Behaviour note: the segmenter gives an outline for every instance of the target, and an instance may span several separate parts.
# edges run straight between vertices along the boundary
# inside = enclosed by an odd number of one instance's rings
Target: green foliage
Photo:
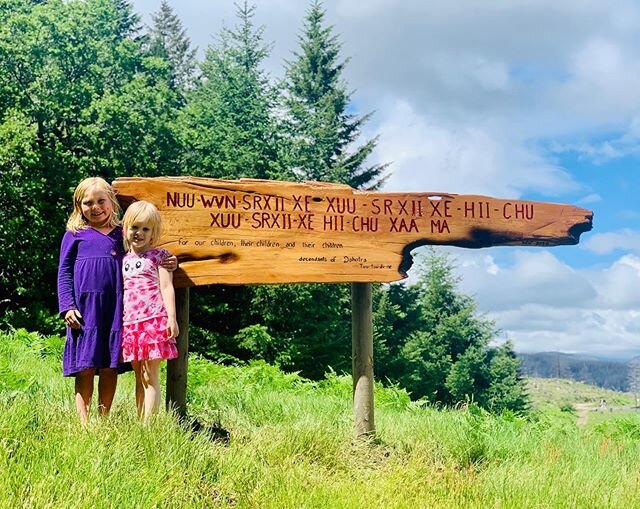
[[[457,280],[453,272],[455,266],[446,255],[439,256],[432,250],[423,260],[423,270],[415,287],[415,299],[420,308],[420,318],[414,321],[415,330],[405,332],[405,343],[396,342],[397,357],[388,373],[397,373],[399,383],[410,392],[413,398],[424,398],[432,403],[451,405],[471,401],[482,407],[499,412],[505,409],[519,411],[527,410],[528,402],[524,383],[518,372],[519,365],[510,343],[495,347],[488,346],[496,332],[492,322],[476,315],[475,304],[471,298],[456,292]],[[384,326],[393,329],[391,323],[401,321],[402,317],[397,310],[389,316],[378,317]],[[386,357],[391,357],[387,348]],[[395,290],[396,295],[403,294]]]
[[[176,153],[173,129],[175,99],[167,86],[162,86],[152,59],[145,59],[137,39],[136,17],[127,3],[107,0],[31,2],[3,0],[0,5],[3,15],[0,33],[0,186],[3,190],[0,205],[0,241],[13,247],[0,254],[0,291],[3,295],[2,308],[16,309],[34,304],[55,309],[55,280],[59,241],[71,207],[71,193],[76,184],[85,176],[99,174],[109,180],[118,175],[153,175],[171,173],[175,167]]]
[[[520,363],[515,354],[511,342],[507,342],[489,350],[489,362],[488,373],[489,385],[485,394],[487,407],[495,411],[510,410],[524,410],[529,408],[531,403],[524,380],[520,374]]]
[[[341,46],[331,27],[326,25],[324,9],[318,1],[313,1],[305,19],[302,34],[299,38],[300,52],[294,52],[295,59],[289,63],[286,72],[284,106],[285,113],[284,126],[286,135],[285,158],[288,168],[294,168],[299,179],[346,183],[355,188],[378,188],[383,180],[382,176],[386,165],[365,166],[365,161],[376,146],[377,139],[373,139],[354,149],[352,147],[369,115],[357,116],[349,112],[350,95],[342,78],[346,62],[339,61]]]
[[[181,94],[192,87],[196,65],[196,50],[191,48],[191,44],[182,23],[166,0],[162,0],[159,11],[152,15],[153,24],[145,45],[150,55],[161,58],[167,62],[169,70],[168,81],[170,87]]]
[[[339,372],[351,370],[351,305],[350,286],[343,284],[297,284],[282,286],[264,285],[255,288],[251,306],[266,327],[269,334],[274,339],[279,355],[278,361],[285,368],[299,371],[303,376],[314,379],[321,379],[330,367]]]
[[[633,416],[627,416],[613,420],[606,420],[596,425],[593,429],[595,432],[604,436],[610,438],[620,441],[630,440],[637,441],[640,439],[640,418],[637,414]]]
[[[403,365],[400,360],[400,353],[408,338],[415,332],[423,327],[422,312],[418,297],[418,288],[414,285],[410,286],[400,283],[388,285],[373,285],[373,301],[372,307],[373,317],[374,355],[376,366],[376,376],[382,380],[399,380],[403,369]]]
[[[181,138],[184,145],[184,158],[185,170],[188,174],[220,178],[270,178],[287,177],[282,172],[279,162],[274,114],[277,92],[260,66],[269,53],[269,48],[262,43],[263,28],[255,28],[253,24],[254,6],[248,6],[246,2],[237,6],[238,25],[234,29],[224,28],[219,35],[217,43],[207,49],[205,59],[200,68],[201,76],[194,89],[188,95],[188,101],[181,117]]]

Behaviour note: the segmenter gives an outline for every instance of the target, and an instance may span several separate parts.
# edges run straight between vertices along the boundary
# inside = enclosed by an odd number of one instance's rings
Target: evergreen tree
[[[345,183],[357,188],[379,186],[384,165],[364,166],[364,162],[375,146],[375,139],[350,152],[351,148],[368,116],[360,117],[347,113],[350,98],[341,77],[345,63],[339,62],[340,46],[330,27],[324,27],[324,13],[320,4],[315,1],[307,14],[304,31],[300,39],[300,50],[295,61],[289,64],[283,86],[286,95],[282,102],[284,117],[280,125],[282,138],[280,146],[283,162],[287,168],[294,169],[294,173],[280,172],[281,178],[316,180]],[[255,287],[254,307],[261,310],[260,321],[268,327],[269,334],[278,343],[288,362],[281,362],[290,369],[300,370],[306,377],[321,378],[328,369],[351,371],[350,285],[301,284],[284,287]],[[289,311],[285,314],[281,313],[283,308]]]
[[[181,22],[166,0],[162,0],[158,13],[152,14],[153,25],[148,35],[147,47],[150,55],[161,58],[167,62],[169,67],[169,83],[172,89],[178,91],[184,91],[192,87],[196,65],[195,55],[197,50],[191,48],[191,43]]]
[[[416,398],[425,398],[431,402],[452,405],[462,401],[471,400],[486,408],[499,410],[506,409],[521,411],[526,409],[526,389],[518,371],[519,363],[509,343],[498,347],[488,345],[497,332],[493,322],[477,315],[474,300],[457,292],[458,278],[453,274],[454,266],[447,256],[439,256],[432,250],[424,260],[424,268],[417,286],[421,310],[421,328],[412,333],[401,348],[398,361],[401,368],[400,383]]]
[[[182,120],[182,138],[185,148],[185,167],[189,174],[221,178],[271,178],[281,176],[276,139],[276,131],[273,113],[276,103],[276,90],[270,84],[267,76],[260,66],[271,50],[262,43],[263,28],[254,28],[253,21],[255,6],[248,6],[246,2],[237,5],[238,24],[234,29],[224,28],[220,33],[217,44],[209,47],[201,69],[201,78],[189,98]]]
[[[284,126],[287,138],[285,158],[290,168],[295,168],[297,177],[301,179],[345,183],[355,188],[375,189],[382,184],[385,165],[378,164],[366,166],[364,162],[376,146],[377,137],[352,150],[364,123],[369,119],[370,115],[357,116],[348,112],[351,97],[341,76],[347,61],[341,61],[339,55],[341,47],[337,36],[333,35],[333,28],[325,23],[325,12],[320,2],[314,0],[306,16],[302,34],[299,38],[300,52],[294,52],[295,59],[289,63],[286,71],[284,108],[286,116]]]
[[[399,283],[387,285],[373,285],[373,327],[375,374],[377,379],[398,381],[402,373],[403,366],[399,361],[400,353],[408,337],[422,328],[422,310],[419,304],[418,286]]]
[[[492,410],[497,411],[505,410],[520,411],[526,410],[531,406],[526,388],[526,383],[521,376],[520,363],[513,349],[513,344],[509,341],[500,346],[490,350],[489,373],[490,383],[486,393],[486,406]]]
[[[340,372],[351,372],[351,311],[349,286],[342,284],[301,284],[297,285],[276,286],[268,285],[255,287],[251,308],[258,311],[255,321],[264,324],[279,353],[277,360],[284,368],[294,371],[299,371],[303,376],[319,380],[331,369]]]

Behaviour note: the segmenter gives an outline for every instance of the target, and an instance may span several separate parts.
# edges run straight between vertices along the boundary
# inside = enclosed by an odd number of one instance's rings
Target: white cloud
[[[494,321],[501,332],[501,337],[511,339],[517,351],[554,351],[628,355],[640,353],[638,334],[640,330],[640,256],[624,255],[606,267],[575,269],[560,260],[549,250],[491,248],[480,250],[469,250],[454,248],[438,248],[452,253],[456,262],[456,274],[460,276],[460,291],[473,297],[478,306],[478,311]]]
[[[640,254],[640,231],[629,229],[623,229],[615,232],[596,233],[590,235],[583,244],[584,248],[597,254],[607,254],[619,250],[626,250]]]
[[[384,189],[390,191],[443,192],[483,194],[499,197],[518,197],[525,191],[535,191],[553,194],[573,189],[578,186],[566,172],[545,160],[533,150],[525,146],[523,140],[515,139],[495,125],[488,122],[482,125],[447,125],[420,115],[407,103],[401,101],[385,111],[385,116],[379,125],[380,139],[374,155],[377,160],[392,162],[393,172]]]
[[[481,310],[494,320],[505,336],[513,340],[517,351],[555,350],[569,352],[590,352],[595,353],[639,351],[638,330],[640,323],[640,256],[625,255],[608,266],[600,269],[574,269],[559,260],[548,250],[531,251],[517,250],[507,253],[504,263],[498,263],[494,256],[471,251],[457,250],[455,254],[458,259],[458,272],[462,277],[461,288],[463,292],[474,296]]]
[[[591,281],[598,290],[598,297],[595,303],[596,307],[612,309],[627,309],[629,310],[640,309],[640,258],[633,255],[624,255],[609,267],[598,271],[594,270],[590,277]]]
[[[586,205],[601,202],[602,200],[602,196],[601,196],[597,193],[590,193],[577,201],[576,203],[580,205]]]
[[[462,288],[464,292],[475,296],[484,311],[491,311],[517,309],[529,305],[544,306],[556,309],[586,306],[597,296],[597,291],[585,274],[572,268],[559,260],[548,250],[530,251],[515,249],[506,255],[511,264],[500,264],[492,256],[460,251],[456,256],[466,261],[460,264],[459,271],[462,278]]]

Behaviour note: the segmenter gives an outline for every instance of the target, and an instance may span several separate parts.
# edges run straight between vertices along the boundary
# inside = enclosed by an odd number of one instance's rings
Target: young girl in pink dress
[[[177,358],[176,338],[179,332],[176,320],[175,297],[172,281],[172,274],[161,266],[162,261],[169,255],[167,251],[154,247],[158,241],[160,232],[161,222],[160,214],[154,205],[145,201],[138,201],[129,206],[124,215],[123,222],[124,245],[127,252],[123,260],[124,296],[123,305],[122,362],[131,362],[136,378],[136,404],[139,416],[147,421],[150,416],[158,411],[160,400],[160,382],[159,377],[161,360]]]

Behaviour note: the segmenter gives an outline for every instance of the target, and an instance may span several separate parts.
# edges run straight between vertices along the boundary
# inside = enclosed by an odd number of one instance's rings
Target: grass
[[[600,400],[605,398],[608,407],[630,407],[635,404],[635,400],[631,394],[605,389],[574,380],[551,378],[529,378],[528,383],[528,388],[535,408],[550,408],[585,404],[598,406]]]
[[[0,335],[0,507],[73,508],[190,508],[194,507],[239,508],[477,508],[624,508],[637,506],[635,493],[640,479],[640,418],[634,414],[610,413],[602,421],[578,428],[574,415],[544,407],[524,417],[507,413],[495,417],[473,406],[457,409],[422,408],[412,404],[402,390],[376,387],[376,439],[368,442],[352,438],[351,378],[332,374],[323,382],[311,382],[262,363],[239,367],[215,365],[195,357],[190,359],[189,386],[189,412],[203,427],[200,433],[180,424],[164,411],[146,428],[134,416],[132,376],[122,376],[112,416],[93,419],[86,429],[78,424],[72,402],[72,380],[62,379],[59,366],[60,338],[44,338],[21,330]],[[228,440],[215,440],[216,433],[221,427],[229,432]]]

